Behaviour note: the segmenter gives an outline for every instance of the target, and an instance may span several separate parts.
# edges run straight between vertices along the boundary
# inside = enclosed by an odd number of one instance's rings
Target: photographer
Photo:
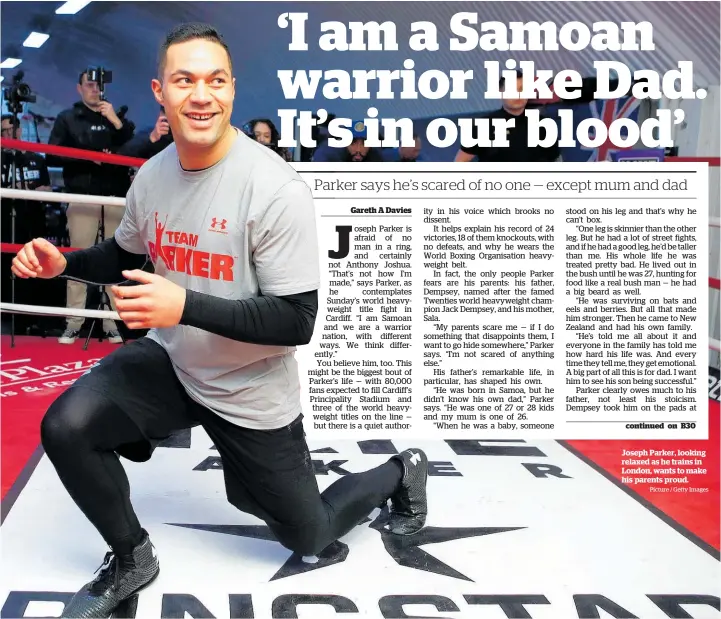
[[[162,107],[153,129],[137,133],[133,138],[126,143],[118,150],[118,154],[145,159],[149,159],[163,150],[173,142],[173,138],[168,121]]]
[[[48,169],[44,157],[36,153],[20,151],[12,151],[4,150],[1,167],[2,175],[1,187],[28,190],[51,191]],[[46,204],[33,200],[3,200],[2,204],[2,242],[12,242],[12,206],[16,207],[15,230],[15,241],[24,243],[37,236],[44,236],[46,232]],[[11,114],[3,114],[2,118],[1,135],[3,139],[12,139],[23,140],[23,129],[17,117]],[[15,184],[12,179],[12,169],[15,165]]]
[[[134,126],[130,121],[120,118],[111,103],[103,99],[101,85],[90,79],[89,71],[83,71],[79,77],[77,88],[81,100],[58,115],[49,138],[49,144],[101,152],[115,152],[133,136]],[[66,192],[73,193],[107,196],[125,196],[130,186],[129,170],[125,167],[111,164],[103,164],[82,160],[61,158],[55,164],[62,167]],[[101,204],[82,204],[70,203],[67,210],[68,228],[71,246],[79,248],[88,248],[96,242],[101,214]],[[69,280],[67,288],[67,307],[80,309],[86,306],[86,285]],[[104,209],[105,238],[111,238],[121,221],[124,209],[110,206]],[[58,341],[64,344],[73,344],[83,323],[83,318],[68,318],[66,330]],[[104,321],[104,328],[108,341],[121,344],[122,340],[113,321]],[[96,72],[102,77],[102,69]]]
[[[0,226],[2,242],[23,244],[36,237],[45,237],[48,233],[46,218],[47,206],[44,202],[33,200],[2,199]],[[1,187],[35,191],[52,191],[48,169],[44,157],[37,153],[4,149],[2,153],[1,171],[2,175]],[[41,304],[54,290],[55,286],[28,287],[26,282],[20,280],[16,281],[14,294],[9,280],[4,274],[2,284],[2,301],[29,304]],[[1,138],[23,140],[23,128],[17,116],[10,114],[2,114]],[[37,316],[17,316],[15,324],[20,328],[37,328],[40,322]],[[2,254],[3,274],[9,273],[9,254]],[[13,166],[16,181],[13,184]],[[13,222],[13,209],[15,213]]]
[[[10,151],[2,158],[2,187],[12,187],[11,170],[11,165],[14,161],[16,168],[16,181],[14,187],[19,189],[46,191],[51,190],[48,168],[44,157],[36,153],[21,151]],[[12,139],[23,140],[23,131],[22,126],[18,119],[12,114],[2,114],[1,137],[5,139]]]
[[[49,173],[44,157],[36,153],[20,151],[5,151],[3,153],[1,169],[2,173],[2,187],[28,190],[51,191]],[[46,235],[45,216],[46,204],[32,200],[3,200],[2,209],[2,242],[11,242],[12,234],[12,206],[16,206],[15,233],[15,241],[24,243],[36,236]],[[12,139],[23,140],[23,130],[18,118],[11,114],[3,114],[2,119],[1,135],[3,139]],[[15,184],[12,180],[12,165],[15,165]]]

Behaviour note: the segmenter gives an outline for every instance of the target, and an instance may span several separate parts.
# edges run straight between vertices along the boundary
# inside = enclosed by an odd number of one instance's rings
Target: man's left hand
[[[121,320],[131,329],[167,328],[178,325],[183,314],[186,296],[185,289],[161,276],[139,270],[123,271],[123,276],[127,279],[141,283],[137,286],[112,286],[111,291],[116,300],[115,305]]]

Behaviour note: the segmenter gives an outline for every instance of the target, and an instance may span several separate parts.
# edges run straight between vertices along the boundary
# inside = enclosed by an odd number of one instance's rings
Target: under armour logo
[[[420,462],[421,458],[419,453],[417,452],[410,452],[412,455],[410,459],[410,461],[413,465],[417,465]]]
[[[215,216],[212,220],[211,224],[211,228],[216,229],[216,226],[220,226],[221,231],[226,229],[227,220],[223,219],[219,222]]]

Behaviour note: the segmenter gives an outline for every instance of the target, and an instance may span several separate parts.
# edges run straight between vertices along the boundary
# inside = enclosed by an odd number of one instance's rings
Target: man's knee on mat
[[[305,526],[297,528],[281,527],[274,528],[274,534],[281,545],[290,550],[302,556],[315,556],[321,553],[333,540],[328,540],[324,531],[320,526],[310,523]]]
[[[334,540],[327,540],[326,529],[321,518],[313,518],[297,524],[283,524],[274,519],[265,511],[245,492],[226,480],[226,489],[228,502],[241,511],[255,516],[264,521],[273,533],[277,541],[286,548],[303,556],[313,556],[318,554]]]

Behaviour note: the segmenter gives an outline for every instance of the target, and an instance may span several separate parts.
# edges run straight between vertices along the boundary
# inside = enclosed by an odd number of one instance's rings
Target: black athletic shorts
[[[274,528],[301,528],[321,516],[322,505],[302,422],[302,414],[288,425],[276,430],[256,430],[240,427],[228,421],[191,399],[177,378],[167,353],[159,344],[147,338],[141,338],[116,349],[75,382],[70,389],[87,391],[86,398],[102,397],[118,406],[137,426],[144,440],[131,444],[117,445],[114,450],[120,455],[136,462],[148,461],[157,445],[176,431],[202,425],[213,442],[221,458],[228,501],[241,510],[257,516]]]

